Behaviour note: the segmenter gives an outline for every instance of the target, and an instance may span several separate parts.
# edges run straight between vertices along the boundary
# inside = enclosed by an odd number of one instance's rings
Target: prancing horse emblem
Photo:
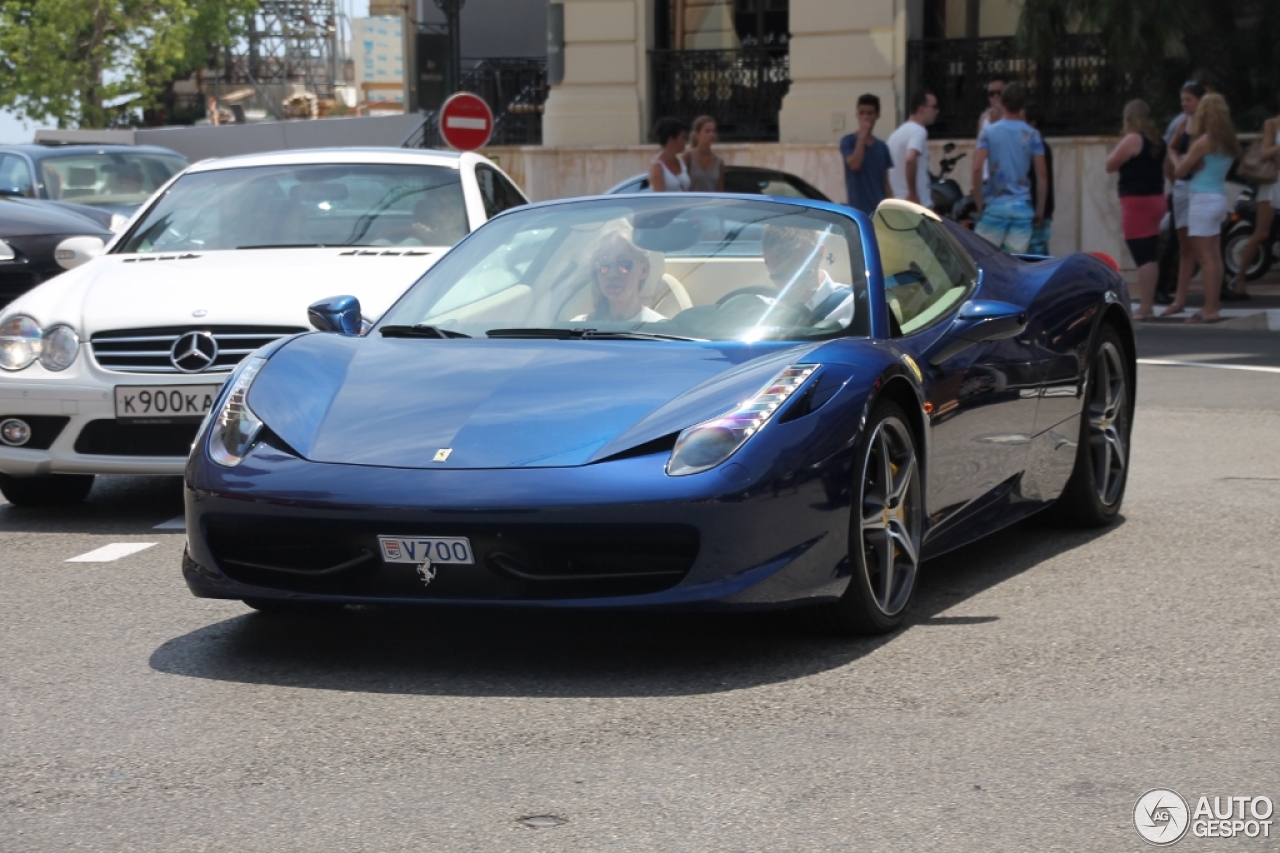
[[[425,560],[422,564],[418,565],[416,570],[423,582],[424,586],[429,585],[436,575],[436,571],[430,560]]]
[[[438,463],[447,461],[447,460],[452,452],[452,448],[442,448],[437,451],[434,457],[433,461]]]

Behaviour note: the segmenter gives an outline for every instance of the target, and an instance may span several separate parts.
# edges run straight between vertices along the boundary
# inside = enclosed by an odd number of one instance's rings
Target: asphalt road
[[[324,621],[259,617],[237,603],[191,599],[178,576],[182,531],[153,528],[181,513],[179,483],[138,477],[101,481],[83,508],[50,512],[0,507],[0,697],[4,712],[0,773],[0,851],[662,851],[1145,850],[1132,822],[1135,802],[1148,789],[1167,786],[1187,797],[1280,796],[1276,506],[1280,493],[1280,335],[1160,326],[1139,330],[1143,358],[1269,368],[1275,371],[1141,365],[1131,482],[1121,524],[1082,534],[1026,523],[924,567],[914,619],[901,633],[877,640],[831,640],[794,618],[358,611]],[[1178,850],[1280,850],[1279,818],[1269,839],[1182,839]],[[113,543],[155,543],[111,562],[66,562]],[[559,818],[540,828],[519,821],[535,815]]]

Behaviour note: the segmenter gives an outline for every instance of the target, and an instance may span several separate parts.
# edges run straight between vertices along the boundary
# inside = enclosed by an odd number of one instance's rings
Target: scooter
[[[1233,213],[1229,217],[1222,239],[1222,247],[1225,273],[1229,280],[1238,276],[1243,249],[1255,232],[1256,226],[1256,187],[1250,184],[1238,197]],[[1250,281],[1260,278],[1280,259],[1280,216],[1273,217],[1269,238],[1263,242],[1246,272],[1246,279]]]
[[[943,157],[939,162],[939,169],[937,175],[930,173],[931,209],[940,216],[952,217],[956,205],[965,195],[956,179],[947,176],[954,171],[956,164],[967,155],[963,152],[953,157]],[[955,148],[954,143],[947,142],[944,147],[944,154],[950,154]]]

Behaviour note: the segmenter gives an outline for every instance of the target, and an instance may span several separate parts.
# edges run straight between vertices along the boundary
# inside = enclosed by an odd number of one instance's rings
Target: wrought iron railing
[[[776,141],[779,137],[779,113],[782,101],[790,86],[789,59],[786,46],[732,50],[657,50],[649,52],[652,81],[652,117],[673,116],[689,121],[702,113],[715,117],[720,138],[725,141]]]
[[[985,89],[993,74],[1002,74],[1025,85],[1029,99],[1042,113],[1041,130],[1047,135],[1115,134],[1119,126],[1124,102],[1137,95],[1139,80],[1113,66],[1094,35],[1072,35],[1060,40],[1051,56],[1039,61],[1019,52],[1013,38],[937,39],[908,42],[908,90],[913,92],[924,86],[936,92],[942,110],[930,134],[935,137],[963,137],[976,135],[979,116],[988,105]]]
[[[488,103],[494,114],[494,129],[489,145],[541,145],[543,108],[547,95],[546,60],[542,58],[488,58],[480,61],[470,69],[463,72],[460,90],[478,95]],[[423,125],[403,142],[403,147],[414,148],[439,147],[445,145],[439,135],[437,111],[425,113]]]

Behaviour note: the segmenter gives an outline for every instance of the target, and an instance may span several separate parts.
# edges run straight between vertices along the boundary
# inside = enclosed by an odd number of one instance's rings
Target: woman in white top
[[[571,321],[657,322],[668,318],[642,304],[640,295],[651,271],[651,264],[647,252],[635,246],[627,234],[618,228],[607,232],[602,238],[593,257],[591,268],[594,281],[593,289],[594,307],[590,313],[574,317]]]
[[[1254,231],[1249,241],[1241,252],[1237,274],[1229,291],[1224,293],[1224,299],[1248,299],[1246,272],[1263,244],[1268,238],[1271,232],[1275,211],[1280,205],[1280,180],[1269,184],[1259,185],[1255,199],[1256,207],[1256,217]],[[1255,144],[1260,146],[1264,157],[1280,161],[1280,115],[1265,121],[1261,138]]]
[[[690,176],[690,190],[697,192],[724,192],[724,161],[712,151],[712,146],[719,138],[715,119],[707,114],[694,119],[691,141],[693,146],[680,157],[687,165]]]
[[[684,162],[681,156],[687,146],[689,135],[689,126],[679,119],[667,117],[659,119],[655,124],[654,136],[661,148],[657,157],[652,161],[649,172],[650,189],[654,192],[687,192],[690,187],[690,178]]]

